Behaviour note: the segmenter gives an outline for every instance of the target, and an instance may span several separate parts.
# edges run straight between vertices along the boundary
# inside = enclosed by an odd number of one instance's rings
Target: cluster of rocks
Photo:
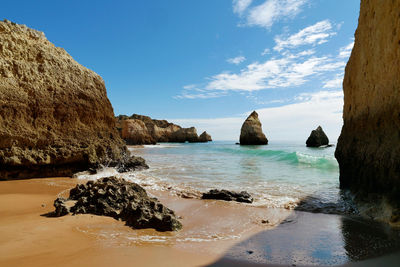
[[[53,216],[59,217],[69,214],[91,214],[108,216],[125,221],[127,225],[136,229],[149,228],[153,228],[159,231],[175,231],[181,229],[182,225],[178,220],[173,211],[163,205],[155,198],[149,197],[144,189],[136,183],[132,183],[115,177],[107,177],[95,181],[90,181],[85,184],[78,184],[75,188],[71,189],[68,199],[61,198],[57,198],[54,203],[55,209]]]
[[[198,142],[207,142],[212,141],[211,136],[204,131],[199,137],[195,127],[183,128],[180,126],[169,122],[165,120],[161,120],[151,119],[150,117],[136,114],[131,115],[133,116],[120,115],[116,117],[117,123],[117,128],[121,136],[125,141],[129,145],[154,144],[162,142],[178,142],[180,143],[189,142],[193,143]]]
[[[132,165],[133,160],[136,167],[140,165],[136,159],[131,159],[125,144],[116,130],[113,109],[107,95],[103,79],[99,75],[77,63],[64,49],[55,46],[47,40],[43,33],[6,20],[0,22],[0,179],[71,176],[77,172],[93,168],[102,164],[109,166],[117,166],[122,170],[121,166]]]

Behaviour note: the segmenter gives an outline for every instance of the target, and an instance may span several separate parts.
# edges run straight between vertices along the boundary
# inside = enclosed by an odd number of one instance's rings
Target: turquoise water
[[[340,204],[343,197],[339,189],[339,171],[338,164],[334,156],[335,147],[321,148],[307,148],[304,143],[294,142],[272,142],[266,146],[243,146],[237,145],[233,142],[218,142],[186,144],[165,143],[158,145],[139,147],[130,147],[131,152],[135,155],[145,158],[151,169],[139,173],[131,174],[130,178],[139,183],[150,186],[155,190],[169,190],[177,193],[188,192],[194,194],[199,194],[213,188],[241,191],[245,190],[252,194],[255,199],[254,205],[284,208],[295,208],[299,202],[305,199],[312,199],[315,205],[329,204],[330,206]]]

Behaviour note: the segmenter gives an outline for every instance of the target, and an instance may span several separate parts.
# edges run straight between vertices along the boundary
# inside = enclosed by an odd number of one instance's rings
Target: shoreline
[[[268,217],[273,222],[277,224],[286,216],[282,213],[253,207],[247,207],[238,203],[234,203],[172,197],[167,193],[150,191],[151,195],[156,196],[164,204],[175,211],[177,215],[182,217],[183,229],[178,232],[158,232],[152,229],[135,230],[112,218],[87,214],[54,218],[40,216],[54,210],[53,201],[59,196],[67,196],[70,188],[85,181],[71,178],[40,178],[26,180],[0,181],[0,266],[44,266],[89,265],[108,266],[112,264],[116,266],[129,265],[133,258],[137,266],[203,266],[215,262],[234,244],[262,230],[273,227],[273,225],[262,225],[261,220]]]
[[[291,266],[293,259],[293,255],[297,255],[296,265],[326,263],[325,257],[339,258],[338,265],[349,266],[362,266],[362,263],[385,261],[386,266],[390,266],[390,260],[399,258],[399,253],[359,262],[348,262],[347,255],[348,251],[362,255],[365,249],[360,245],[349,243],[341,244],[341,235],[346,242],[346,228],[350,234],[361,225],[368,225],[357,219],[336,215],[318,214],[281,209],[261,208],[239,203],[211,200],[188,199],[172,196],[168,192],[147,190],[149,194],[156,197],[175,212],[184,226],[180,232],[158,232],[152,229],[135,230],[110,217],[92,215],[88,214],[53,218],[41,216],[54,210],[53,201],[59,196],[67,196],[70,188],[87,180],[68,178],[39,178],[39,179],[0,181],[0,266],[7,266],[92,266],[125,266],[134,263],[138,266],[252,266],[273,266],[277,260],[284,266]],[[388,229],[376,229],[377,238],[373,235],[370,239],[379,245],[387,239],[380,239],[379,235]],[[331,248],[325,251],[339,253],[335,255],[323,255],[325,242],[336,246],[336,250]],[[298,255],[299,251],[309,252],[318,251],[316,255]],[[389,253],[395,252],[393,249],[380,251]],[[264,250],[268,247],[273,247],[273,251]],[[317,255],[322,252],[322,259]],[[368,226],[363,233],[368,232]],[[350,236],[356,237],[357,233]]]

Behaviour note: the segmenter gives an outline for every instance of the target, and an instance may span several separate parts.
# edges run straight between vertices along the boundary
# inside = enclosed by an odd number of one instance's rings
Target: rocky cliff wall
[[[169,122],[165,120],[157,120],[143,115],[133,114],[132,116],[120,115],[116,118],[118,127],[122,137],[129,145],[153,144],[156,142],[204,142],[211,141],[211,136],[207,135],[209,140],[205,141],[199,138],[195,127],[183,128],[180,126]]]
[[[393,204],[399,206],[400,202],[400,1],[362,0],[358,27],[355,34],[355,44],[350,58],[346,67],[343,85],[344,93],[344,104],[343,117],[344,123],[335,154],[340,166],[340,188],[350,189],[363,199],[375,195],[384,196]]]
[[[63,49],[55,46],[47,40],[43,33],[28,28],[25,26],[5,21],[0,23],[0,179],[22,178],[52,176],[69,176],[73,173],[101,163],[116,164],[127,157],[126,148],[115,127],[115,121],[112,107],[107,97],[105,85],[101,77],[92,71],[80,65]]]

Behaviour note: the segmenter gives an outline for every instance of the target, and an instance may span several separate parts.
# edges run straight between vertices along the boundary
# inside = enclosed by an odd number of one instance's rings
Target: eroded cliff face
[[[25,26],[5,21],[0,23],[0,179],[23,178],[53,176],[69,176],[76,172],[101,163],[116,164],[127,157],[127,150],[115,127],[115,121],[112,107],[107,97],[105,85],[101,77],[92,71],[80,65],[63,49],[55,46],[45,38],[43,33],[28,28]]]
[[[169,122],[165,120],[157,120],[143,115],[133,114],[132,116],[120,115],[117,118],[117,126],[123,139],[130,145],[153,144],[157,142],[208,142],[200,140],[195,127],[183,128],[180,126]],[[212,138],[208,135],[210,140]]]
[[[344,123],[335,154],[340,166],[340,184],[341,188],[352,190],[362,197],[369,197],[373,194],[384,196],[393,204],[399,206],[400,202],[400,15],[400,1],[361,0],[359,23],[355,36],[355,44],[349,61],[346,67],[343,85],[344,93],[344,106],[343,117]]]

